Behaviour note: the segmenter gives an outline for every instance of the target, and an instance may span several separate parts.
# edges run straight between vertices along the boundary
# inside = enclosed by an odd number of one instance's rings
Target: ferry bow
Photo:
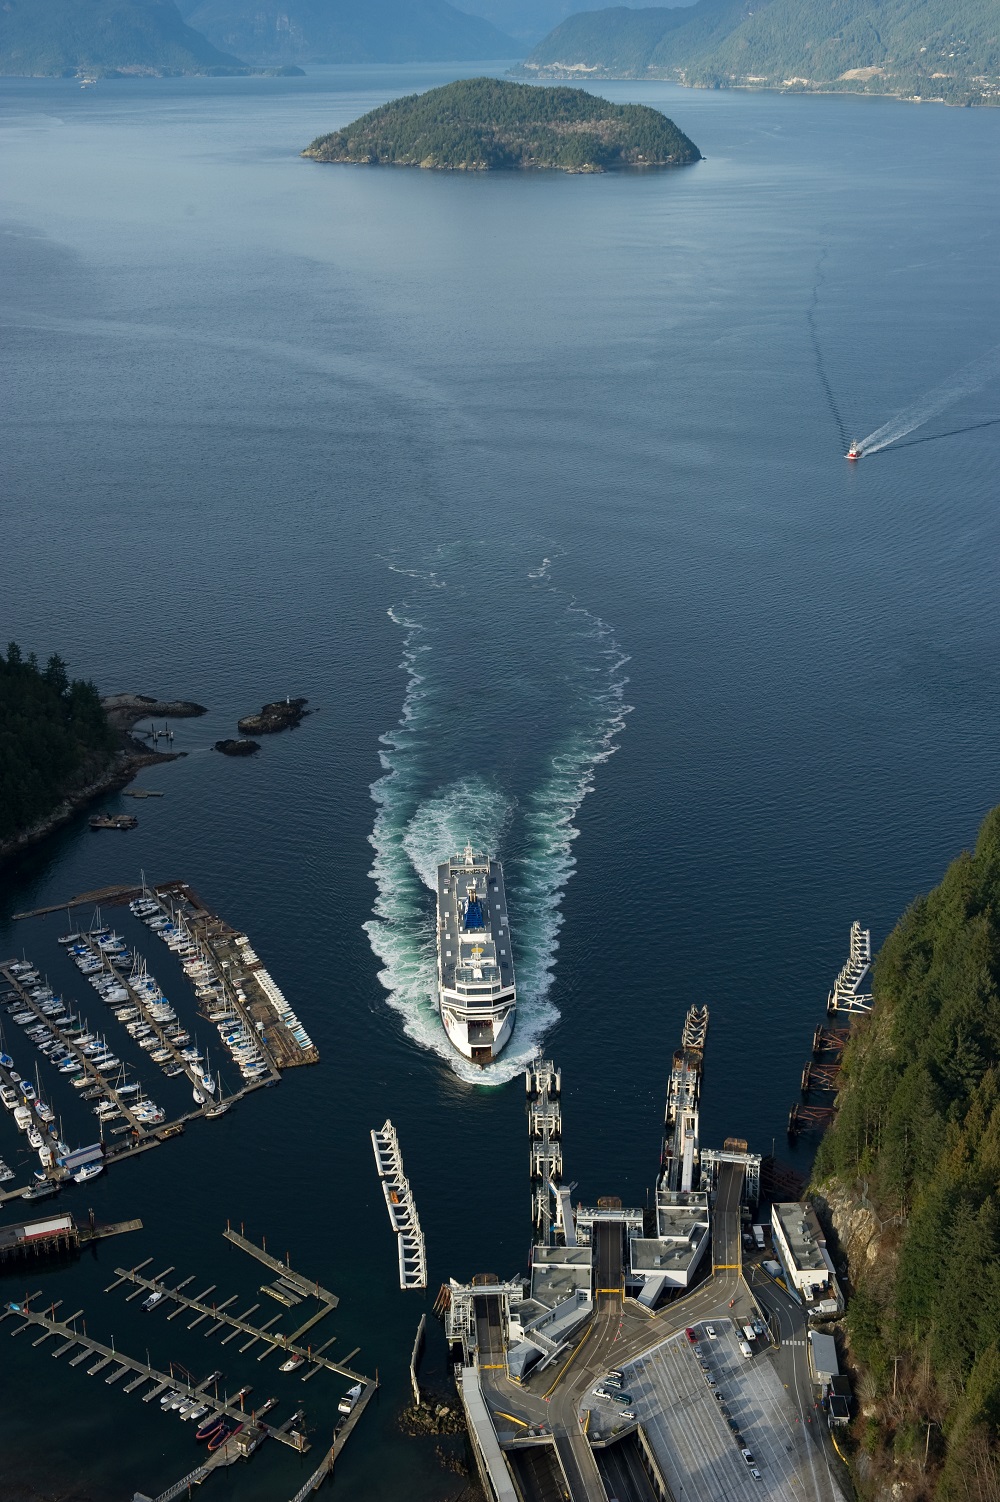
[[[497,1058],[512,1034],[517,1009],[513,958],[501,862],[475,852],[471,845],[438,867],[437,937],[439,1010],[448,1038],[460,1054],[474,1063],[485,1066]]]

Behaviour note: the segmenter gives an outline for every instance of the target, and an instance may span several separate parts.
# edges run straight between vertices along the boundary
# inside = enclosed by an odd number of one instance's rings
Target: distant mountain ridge
[[[60,76],[77,74],[150,76],[192,73],[225,73],[249,71],[238,57],[226,54],[185,23],[173,0],[4,0],[0,8],[0,74],[8,76]]]
[[[1000,25],[995,0],[700,0],[688,9],[608,9],[571,15],[531,52],[518,71],[528,77],[663,78],[698,87],[774,88],[804,92],[871,92],[960,104],[1000,104]]]
[[[460,0],[461,8],[472,14],[485,18],[524,45],[524,51],[537,44],[571,14],[592,8],[593,0]],[[649,4],[663,6],[663,0],[649,0]],[[678,0],[681,5],[689,5],[692,0]],[[643,0],[632,0],[635,5],[643,4]]]
[[[183,0],[182,8],[189,23],[200,30],[218,47],[233,52],[255,63],[276,64],[441,61],[472,61],[520,57],[525,49],[486,20],[461,11],[446,0]]]

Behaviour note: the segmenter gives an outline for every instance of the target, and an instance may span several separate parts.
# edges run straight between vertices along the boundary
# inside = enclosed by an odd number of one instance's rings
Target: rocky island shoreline
[[[318,162],[415,166],[427,169],[466,171],[515,170],[557,170],[573,173],[598,173],[621,168],[657,168],[687,165],[701,160],[699,148],[662,112],[643,105],[619,105],[578,88],[529,86],[490,78],[474,78],[394,100],[333,133],[317,138],[301,155]]]
[[[146,718],[187,718],[199,716],[207,712],[204,706],[185,700],[163,700],[139,694],[124,693],[101,698],[100,703],[114,741],[112,756],[102,766],[94,762],[80,785],[70,788],[52,809],[42,817],[0,842],[0,860],[6,859],[28,848],[67,823],[77,814],[101,796],[124,788],[144,767],[181,758],[186,752],[163,752],[143,746],[131,733],[137,723]]]

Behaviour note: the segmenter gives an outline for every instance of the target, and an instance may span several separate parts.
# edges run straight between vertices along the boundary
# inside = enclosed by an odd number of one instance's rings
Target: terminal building
[[[630,1238],[626,1280],[627,1291],[648,1307],[654,1307],[661,1295],[669,1289],[684,1289],[690,1285],[709,1243],[710,1219],[707,1193],[700,1191],[674,1191],[658,1186],[655,1206],[656,1236],[635,1236]]]
[[[816,1313],[834,1315],[843,1309],[844,1301],[826,1245],[826,1238],[813,1207],[803,1202],[774,1203],[771,1213],[772,1241],[786,1275],[789,1288]]]

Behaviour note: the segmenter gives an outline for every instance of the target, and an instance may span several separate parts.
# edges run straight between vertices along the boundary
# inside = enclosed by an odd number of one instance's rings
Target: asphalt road
[[[808,1439],[807,1463],[811,1481],[809,1497],[817,1502],[837,1502],[839,1494],[828,1472],[820,1413],[814,1408],[806,1342],[806,1324],[802,1308],[757,1267],[749,1267],[743,1280],[740,1211],[743,1169],[727,1165],[720,1175],[712,1221],[713,1272],[691,1292],[654,1314],[622,1299],[621,1229],[598,1225],[595,1252],[598,1291],[596,1300],[595,1312],[582,1338],[555,1374],[550,1367],[521,1384],[512,1383],[500,1367],[493,1323],[489,1321],[489,1369],[482,1372],[484,1392],[493,1411],[511,1413],[527,1423],[549,1427],[574,1502],[607,1502],[608,1493],[583,1427],[585,1399],[609,1370],[626,1365],[688,1325],[715,1318],[739,1320],[756,1314],[756,1301],[773,1318],[780,1345],[776,1358],[777,1371],[797,1420]]]

